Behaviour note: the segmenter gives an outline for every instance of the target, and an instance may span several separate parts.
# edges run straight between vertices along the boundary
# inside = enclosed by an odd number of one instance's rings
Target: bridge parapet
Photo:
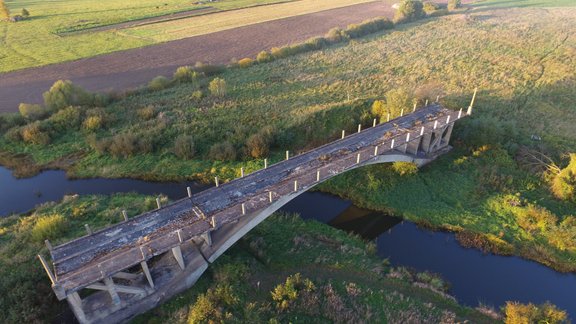
[[[421,164],[429,161],[447,150],[454,123],[471,112],[448,110],[435,103],[409,114],[361,131],[338,140],[236,179],[187,197],[165,206],[88,235],[50,249],[55,273],[42,257],[41,260],[53,283],[53,289],[60,300],[67,299],[80,322],[86,323],[123,320],[150,308],[170,296],[193,284],[207,266],[238,238],[239,233],[244,233],[292,198],[329,178],[364,165],[389,161],[386,157],[394,156]],[[174,262],[170,265],[156,261],[156,257],[170,251]],[[82,299],[78,293],[85,288],[105,291]],[[212,247],[212,233],[232,233],[223,235],[220,242]],[[170,268],[170,276],[161,271],[161,267]],[[246,227],[238,231],[239,226]]]

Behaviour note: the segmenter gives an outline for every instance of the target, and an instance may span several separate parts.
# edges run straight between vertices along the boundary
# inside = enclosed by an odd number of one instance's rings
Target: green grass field
[[[318,1],[306,0],[298,1],[298,5],[285,4],[278,7],[258,7],[237,11],[225,12],[155,24],[144,27],[158,31],[183,22],[187,24],[187,28],[167,36],[143,37],[133,35],[130,31],[118,30],[90,31],[90,28],[104,26],[197,9],[211,7],[221,11],[282,2],[287,0],[225,0],[195,5],[193,1],[173,0],[161,2],[156,0],[128,1],[99,0],[55,1],[5,1],[13,14],[20,14],[22,8],[26,8],[31,14],[30,19],[15,23],[0,22],[0,73],[26,68],[80,59],[107,53],[155,44],[161,41],[193,36],[278,18],[307,13],[364,2],[368,0],[342,0],[334,1],[322,0]],[[85,31],[80,33],[69,33],[77,31]],[[196,26],[191,28],[188,24]]]
[[[153,92],[146,91],[121,99],[102,109],[80,109],[77,124],[55,133],[49,146],[26,144],[12,138],[24,128],[5,129],[0,145],[5,152],[18,155],[45,167],[65,167],[73,177],[134,177],[157,180],[232,178],[239,176],[241,165],[249,172],[262,167],[262,160],[245,157],[247,139],[267,126],[273,135],[271,160],[280,160],[286,148],[298,153],[338,137],[342,129],[353,130],[359,121],[371,123],[370,106],[373,100],[383,98],[387,91],[402,88],[419,93],[442,92],[442,104],[455,109],[466,106],[475,87],[480,89],[473,117],[458,123],[453,139],[454,151],[412,176],[401,176],[388,166],[377,166],[343,175],[323,186],[324,190],[350,198],[360,205],[387,211],[433,227],[456,231],[463,244],[501,253],[521,255],[563,271],[576,271],[576,204],[574,200],[555,200],[550,189],[550,174],[529,169],[520,152],[537,151],[548,155],[562,168],[569,164],[565,154],[576,152],[575,109],[576,63],[575,8],[507,7],[493,1],[490,6],[482,3],[468,11],[398,26],[393,30],[323,49],[245,68],[229,69],[219,75],[227,83],[227,96],[211,96],[205,87],[210,78]],[[191,161],[179,158],[173,153],[175,140],[180,134],[189,134],[194,140],[196,155]],[[98,145],[109,140],[140,146],[146,152],[114,156],[110,150],[98,153]],[[209,154],[215,144],[229,141],[240,157],[230,162],[212,160]],[[107,125],[90,131],[82,126],[82,119],[95,114],[104,116]],[[57,127],[63,118],[55,115],[39,123],[40,127]]]

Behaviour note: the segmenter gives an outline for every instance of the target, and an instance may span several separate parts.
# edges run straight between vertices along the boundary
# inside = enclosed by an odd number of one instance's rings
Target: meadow
[[[106,30],[98,30],[94,28],[157,17],[165,17],[170,18],[171,14],[188,12],[199,17],[182,20],[194,26],[173,35],[171,39],[183,38],[268,20],[272,17],[286,17],[364,2],[367,0],[310,1],[312,0],[297,1],[302,5],[292,6],[282,5],[281,9],[273,6],[257,6],[285,2],[285,0],[227,0],[199,3],[190,1],[176,0],[161,2],[154,0],[146,0],[135,2],[127,2],[108,0],[97,1],[91,0],[67,1],[5,1],[12,14],[19,14],[24,7],[30,12],[30,18],[16,23],[0,22],[0,73],[57,63],[155,44],[168,39],[167,37],[137,37],[113,28]],[[179,19],[172,22],[157,23],[148,27],[159,26],[178,24]],[[200,15],[208,9],[212,12],[206,16]],[[242,10],[234,10],[249,7],[255,8]],[[240,21],[250,16],[255,18]],[[279,9],[283,11],[281,15],[277,13]]]

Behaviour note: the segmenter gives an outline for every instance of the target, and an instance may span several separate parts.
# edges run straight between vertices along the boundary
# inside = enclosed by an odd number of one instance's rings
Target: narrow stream
[[[475,249],[467,249],[460,246],[452,233],[433,232],[419,228],[414,224],[380,213],[358,208],[347,201],[334,196],[317,192],[306,192],[282,208],[283,211],[299,213],[304,219],[314,219],[340,229],[357,233],[367,239],[376,241],[378,254],[383,258],[388,258],[393,265],[402,265],[421,271],[429,271],[441,274],[443,278],[451,284],[450,292],[460,302],[470,306],[477,306],[479,302],[488,305],[498,307],[503,305],[509,300],[524,302],[541,303],[549,301],[561,308],[567,310],[572,317],[576,316],[576,300],[573,295],[576,290],[576,274],[562,274],[539,264],[516,257],[505,257],[485,254]],[[171,199],[179,199],[186,195],[186,187],[191,186],[195,192],[207,187],[196,183],[155,183],[137,180],[123,179],[101,179],[67,180],[64,171],[46,171],[35,177],[26,179],[15,179],[7,169],[0,167],[0,216],[28,211],[38,204],[48,201],[58,201],[66,194],[109,194],[119,192],[137,192],[143,194],[165,194]]]

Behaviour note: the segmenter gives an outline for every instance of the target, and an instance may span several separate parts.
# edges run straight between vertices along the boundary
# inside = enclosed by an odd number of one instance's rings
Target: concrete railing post
[[[376,145],[374,149],[374,156],[377,156],[378,154],[378,146]]]
[[[286,154],[286,160],[290,159],[289,158],[289,152],[287,149]]]
[[[268,160],[266,159],[264,159],[264,168],[265,170],[268,166]]]
[[[160,199],[158,196],[156,199],[157,207],[157,209],[161,209],[161,204]]]
[[[317,170],[316,175],[316,181],[319,182],[320,180],[320,170]]]
[[[373,127],[375,127],[377,123],[377,119],[375,117],[373,120]]]
[[[437,129],[438,123],[438,122],[436,119],[434,123],[433,129]]]
[[[126,210],[122,210],[122,214],[124,219],[124,221],[128,221],[128,215]]]
[[[294,190],[295,192],[298,191],[298,182],[296,179],[294,182]]]
[[[413,111],[414,113],[417,107],[417,102],[414,102],[413,109],[412,113]]]
[[[245,176],[244,169],[243,167],[240,168],[241,176],[242,177],[244,177]]]
[[[421,127],[420,136],[423,136],[424,134],[425,129],[424,126]]]
[[[346,138],[345,137],[345,130],[342,130],[341,140],[342,139]]]
[[[360,163],[360,159],[361,155],[359,152],[357,155],[356,164],[359,164]]]
[[[188,186],[187,189],[187,194],[189,198],[193,196],[192,195],[191,187]]]
[[[358,124],[358,131],[356,132],[360,133],[361,131],[361,124]]]
[[[460,119],[462,114],[462,110],[464,109],[460,108],[457,119]]]
[[[45,241],[45,244],[49,251],[52,251],[53,248],[49,240],[47,238]]]
[[[404,113],[404,108],[401,109],[400,117],[402,117]]]
[[[216,175],[215,180],[215,186],[218,187],[219,187],[219,179]]]
[[[88,224],[84,224],[84,226],[88,235],[92,235],[93,233],[93,232],[89,225]]]
[[[477,92],[477,88],[475,88],[474,93],[469,106],[467,111],[467,115],[471,115]]]
[[[390,120],[390,113],[387,113],[387,122],[391,121]]]
[[[395,148],[394,147],[394,144],[395,140],[393,139],[392,138],[391,145],[391,149]]]
[[[241,205],[242,215],[245,215],[246,214],[246,210],[245,205],[243,202]]]

